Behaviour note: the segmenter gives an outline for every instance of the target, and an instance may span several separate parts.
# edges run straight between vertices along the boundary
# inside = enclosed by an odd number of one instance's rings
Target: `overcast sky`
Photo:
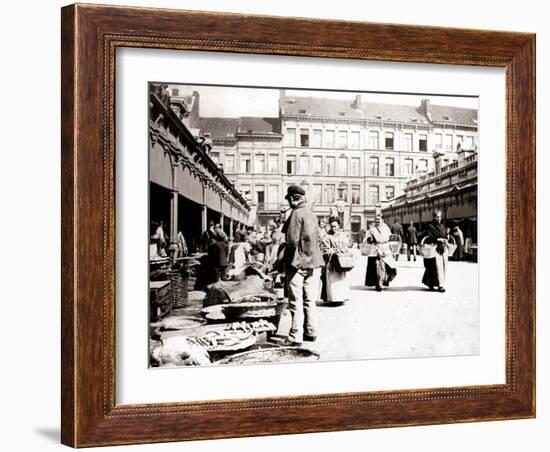
[[[278,116],[278,110],[279,90],[266,88],[226,87],[208,86],[180,85],[183,92],[199,91],[200,95],[200,116],[205,117],[232,117],[247,116],[274,117]],[[420,99],[429,98],[433,104],[448,105],[478,109],[478,97],[463,97],[424,95],[376,93],[360,92],[364,101],[420,106]],[[311,90],[295,90],[287,89],[287,96],[303,96],[348,99],[352,101],[358,92],[339,92]]]

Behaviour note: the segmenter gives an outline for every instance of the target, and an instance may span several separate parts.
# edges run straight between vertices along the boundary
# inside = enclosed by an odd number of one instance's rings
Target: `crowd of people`
[[[200,246],[202,254],[195,284],[195,290],[204,290],[207,285],[238,275],[246,265],[253,264],[265,274],[285,282],[285,291],[292,320],[287,345],[295,345],[316,340],[316,306],[318,302],[337,304],[344,304],[351,299],[351,286],[348,275],[354,266],[358,251],[342,228],[340,217],[319,220],[306,204],[306,192],[301,186],[293,185],[288,188],[286,198],[291,211],[285,222],[285,211],[265,227],[258,227],[241,225],[233,233],[233,237],[228,237],[221,225],[211,221],[202,235]],[[412,222],[404,229],[397,219],[389,226],[384,222],[381,213],[377,214],[374,221],[367,230],[361,231],[361,245],[370,246],[365,277],[365,286],[374,287],[377,292],[387,288],[397,275],[397,261],[401,252],[392,245],[404,243],[407,249],[407,259],[416,261],[420,243],[432,245],[433,255],[424,255],[424,272],[421,282],[431,290],[445,293],[445,279],[449,257],[449,243],[455,242],[457,259],[462,259],[465,238],[457,225],[451,229],[444,227],[441,212],[435,211],[431,221],[420,234]],[[167,238],[160,222],[153,236],[157,243],[159,255],[166,255],[165,249]],[[187,247],[183,234],[178,233],[178,254],[187,255]]]

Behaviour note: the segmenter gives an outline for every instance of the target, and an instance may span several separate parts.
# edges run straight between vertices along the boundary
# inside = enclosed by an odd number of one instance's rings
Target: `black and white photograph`
[[[149,84],[149,249],[150,367],[224,365],[474,355],[478,353],[478,251],[477,228],[478,98],[450,95],[307,90],[153,82]]]

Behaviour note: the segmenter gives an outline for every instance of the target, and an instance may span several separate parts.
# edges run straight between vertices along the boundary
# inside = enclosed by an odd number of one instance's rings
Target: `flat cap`
[[[285,200],[292,196],[297,194],[300,195],[305,196],[306,192],[305,191],[301,186],[297,185],[290,185],[287,189],[287,195],[285,196]]]

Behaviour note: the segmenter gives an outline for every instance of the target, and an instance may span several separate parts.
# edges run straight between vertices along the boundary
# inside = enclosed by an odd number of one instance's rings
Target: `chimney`
[[[279,92],[279,115],[281,116],[282,113],[284,113],[284,105],[286,102],[286,90],[284,89],[280,89]]]
[[[189,114],[189,127],[195,128],[199,128],[200,108],[200,95],[198,91],[192,91],[192,100],[189,106],[190,111]]]
[[[441,173],[441,169],[443,165],[443,159],[444,153],[435,151],[433,154],[433,156],[435,163],[435,174],[438,175]]]
[[[357,94],[354,101],[353,106],[354,109],[359,109],[361,108],[362,100],[361,95],[359,94]]]
[[[430,100],[428,99],[422,99],[421,102],[421,113],[423,113],[431,122],[431,115]]]

